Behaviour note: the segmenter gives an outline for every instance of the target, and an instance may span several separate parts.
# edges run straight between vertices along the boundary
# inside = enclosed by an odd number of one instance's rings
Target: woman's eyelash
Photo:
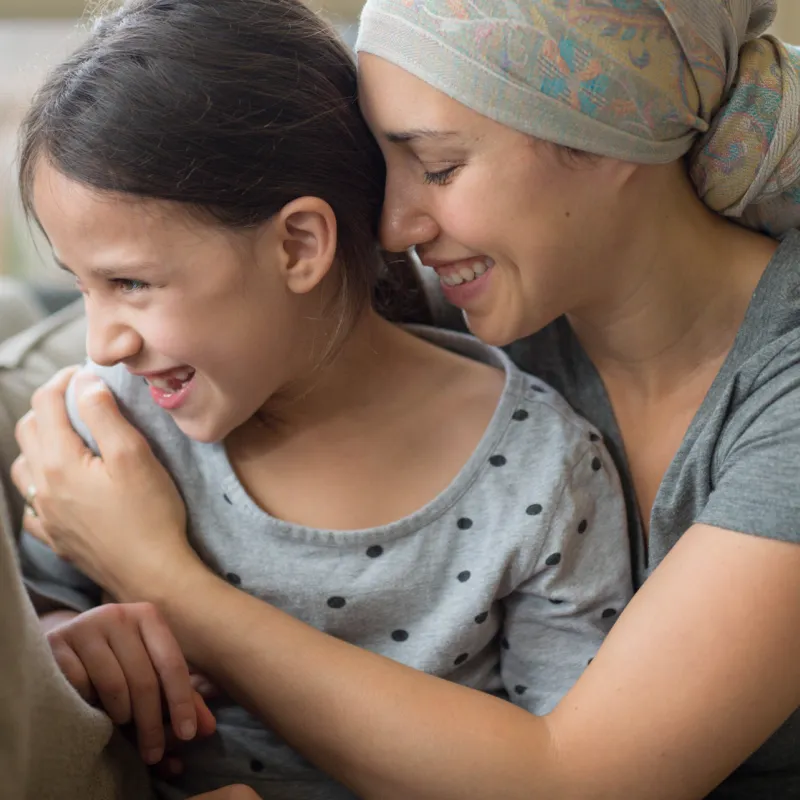
[[[119,288],[122,292],[127,294],[142,291],[147,288],[149,288],[149,284],[145,282],[133,279],[128,279],[120,278],[118,279],[113,279],[112,283]]]
[[[427,184],[442,185],[446,185],[460,167],[460,165],[456,165],[436,172],[424,171],[424,182]]]

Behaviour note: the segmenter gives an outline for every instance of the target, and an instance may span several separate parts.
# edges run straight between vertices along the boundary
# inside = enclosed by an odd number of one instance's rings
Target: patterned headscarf
[[[774,19],[778,0],[416,0],[366,0],[356,49],[380,56],[483,115],[538,138],[599,155],[641,163],[667,163],[689,154],[690,173],[700,197],[715,211],[738,219],[749,226],[775,235],[800,225],[800,50],[763,34]]]

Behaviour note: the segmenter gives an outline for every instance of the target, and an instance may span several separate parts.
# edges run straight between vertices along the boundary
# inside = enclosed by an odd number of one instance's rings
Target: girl
[[[597,433],[544,384],[521,373],[502,354],[467,337],[420,328],[410,331],[387,322],[370,305],[379,261],[374,237],[382,194],[381,156],[357,109],[355,65],[327,28],[297,0],[133,0],[99,22],[86,44],[53,74],[36,99],[22,130],[21,181],[24,203],[46,233],[60,267],[73,273],[86,301],[90,370],[103,379],[169,471],[186,503],[190,541],[198,558],[239,593],[267,602],[327,634],[452,682],[506,697],[529,712],[548,713],[584,670],[631,592],[624,505],[613,467]],[[181,795],[244,780],[269,798],[352,797],[296,755],[243,707],[225,700],[216,707],[218,734],[191,749],[176,789]],[[103,615],[91,611],[50,633],[68,668],[77,661],[105,705],[120,718],[110,673],[126,678],[133,705],[153,709],[152,693],[137,691],[136,643],[85,634]],[[99,589],[30,538],[23,551],[28,587],[40,603],[81,613],[98,602]],[[447,281],[466,285],[492,267],[490,259],[476,258],[445,270]],[[46,486],[33,475],[26,487],[27,503],[36,510]],[[148,740],[144,755],[151,764],[163,753]],[[73,404],[72,423],[94,445]],[[164,507],[157,495],[141,504],[152,513]],[[136,538],[158,531],[140,519]],[[177,586],[186,573],[164,562]],[[271,647],[270,639],[252,631],[245,637]],[[322,659],[313,666],[320,676],[333,666]],[[99,583],[121,600],[112,581]],[[294,649],[280,649],[294,663]]]
[[[159,479],[146,464],[125,474],[151,490],[144,496],[113,473],[135,439],[105,396],[92,406],[94,424],[111,449],[111,463],[92,462],[68,434],[58,384],[38,398],[36,424],[24,432],[19,484],[45,479],[39,442],[72,441],[60,458],[47,456],[47,482],[71,500],[44,499],[38,531],[128,599],[157,601],[187,652],[317,762],[369,800],[601,799],[670,800],[800,797],[800,581],[800,491],[800,281],[798,95],[800,61],[797,50],[763,35],[775,13],[775,0],[480,0],[367,0],[360,33],[361,104],[387,158],[387,185],[381,231],[384,246],[399,250],[414,245],[424,261],[444,272],[458,260],[488,257],[495,263],[479,282],[442,289],[461,306],[474,333],[495,343],[521,339],[515,354],[558,386],[602,430],[621,467],[637,556],[636,593],[590,667],[554,711],[542,718],[347,645],[231,589],[192,560],[179,526],[159,515],[158,534],[127,541]],[[177,561],[183,577],[178,587],[170,584]]]

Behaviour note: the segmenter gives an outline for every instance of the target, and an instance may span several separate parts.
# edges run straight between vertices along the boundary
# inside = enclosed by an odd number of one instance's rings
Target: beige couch
[[[28,299],[28,313],[23,313],[24,302],[22,294],[14,304],[0,290],[0,332],[14,333],[10,314],[15,313],[16,327],[25,329],[0,343],[0,528],[4,523],[11,530],[19,530],[23,511],[23,501],[10,482],[9,469],[18,452],[14,436],[14,424],[28,409],[33,391],[62,367],[83,361],[85,350],[85,320],[82,300],[43,320],[44,312],[36,308],[35,301]]]

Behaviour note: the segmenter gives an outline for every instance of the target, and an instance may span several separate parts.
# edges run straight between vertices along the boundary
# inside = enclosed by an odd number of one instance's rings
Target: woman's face
[[[312,297],[294,292],[281,263],[281,242],[268,223],[259,234],[235,234],[192,218],[171,204],[100,194],[62,175],[42,161],[36,170],[33,197],[36,214],[61,265],[72,273],[85,298],[88,325],[87,348],[90,359],[103,366],[122,365],[148,383],[155,402],[169,412],[186,435],[199,441],[218,441],[253,416],[271,398],[309,369],[309,354],[314,352],[309,319],[320,316],[320,307]]]
[[[366,118],[383,151],[387,166],[387,185],[381,229],[382,246],[395,252],[415,247],[421,262],[437,270],[447,299],[464,310],[469,329],[486,342],[501,345],[537,331],[563,313],[574,313],[597,302],[610,288],[613,256],[627,226],[622,190],[634,167],[608,159],[584,160],[572,157],[474,112],[405,71],[377,57],[362,53],[359,61],[361,104]]]

